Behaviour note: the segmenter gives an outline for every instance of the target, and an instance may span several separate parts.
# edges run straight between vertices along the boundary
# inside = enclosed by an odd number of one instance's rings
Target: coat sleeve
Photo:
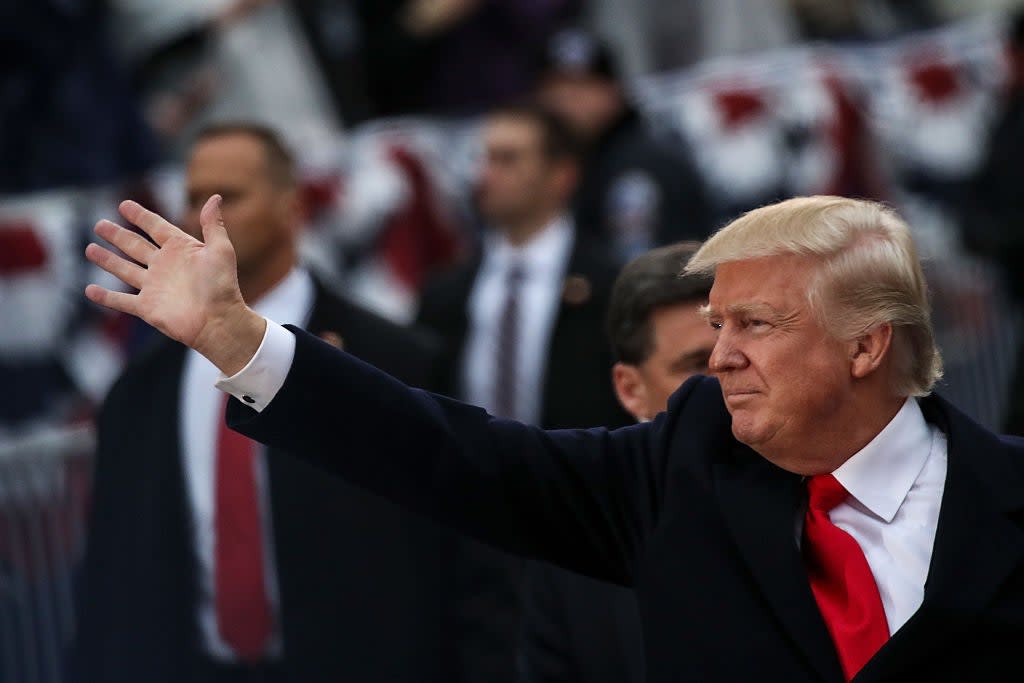
[[[228,410],[229,425],[252,438],[297,455],[366,489],[506,551],[543,560],[608,581],[631,585],[633,562],[658,514],[672,423],[695,384],[684,385],[675,398],[676,408],[654,422],[613,431],[602,429],[546,431],[489,416],[484,410],[404,385],[376,369],[293,327],[297,339],[295,356],[284,386],[260,414],[233,399]]]

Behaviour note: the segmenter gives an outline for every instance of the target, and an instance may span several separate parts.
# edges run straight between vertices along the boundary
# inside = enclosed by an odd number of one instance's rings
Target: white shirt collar
[[[301,326],[305,325],[312,309],[315,288],[310,274],[305,268],[295,267],[279,283],[250,305],[255,311],[264,317],[280,324],[290,323]]]
[[[898,413],[875,438],[832,473],[853,497],[871,512],[888,523],[892,521],[922,470],[929,456],[932,440],[931,431],[915,398],[908,398]]]
[[[518,262],[525,268],[528,274],[540,274],[561,273],[566,266],[568,252],[571,248],[575,234],[574,226],[569,218],[564,215],[559,215],[523,245],[512,245],[502,233],[495,231],[488,234],[484,248],[488,267],[504,270],[513,262]]]

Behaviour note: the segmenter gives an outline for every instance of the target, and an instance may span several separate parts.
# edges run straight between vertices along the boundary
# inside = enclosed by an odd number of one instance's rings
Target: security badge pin
[[[577,306],[586,303],[592,297],[592,286],[588,278],[579,274],[572,274],[567,277],[563,286],[563,299],[566,304]]]
[[[320,339],[340,350],[344,350],[344,340],[339,333],[332,331],[324,331],[319,336]]]

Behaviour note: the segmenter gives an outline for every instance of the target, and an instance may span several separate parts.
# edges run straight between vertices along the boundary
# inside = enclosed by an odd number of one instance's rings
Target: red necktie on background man
[[[219,633],[241,659],[252,662],[264,656],[271,629],[271,612],[265,584],[263,535],[256,475],[256,443],[227,427],[224,420],[220,418],[217,443],[215,477],[215,574],[214,599]]]
[[[802,548],[813,594],[834,643],[847,681],[852,678],[889,638],[887,620],[876,582],[862,550],[854,538],[831,522],[828,513],[850,495],[835,477],[830,474],[811,477],[807,482],[809,498],[804,521]]]

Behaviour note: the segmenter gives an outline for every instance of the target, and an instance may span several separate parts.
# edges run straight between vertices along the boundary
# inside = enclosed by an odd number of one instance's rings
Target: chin
[[[763,444],[770,438],[772,431],[746,411],[738,410],[732,413],[732,432],[735,438],[742,443],[756,450],[759,444]]]
[[[734,417],[732,425],[732,432],[734,437],[742,443],[751,447],[755,447],[761,440],[761,435],[754,425],[742,421],[738,421]]]

